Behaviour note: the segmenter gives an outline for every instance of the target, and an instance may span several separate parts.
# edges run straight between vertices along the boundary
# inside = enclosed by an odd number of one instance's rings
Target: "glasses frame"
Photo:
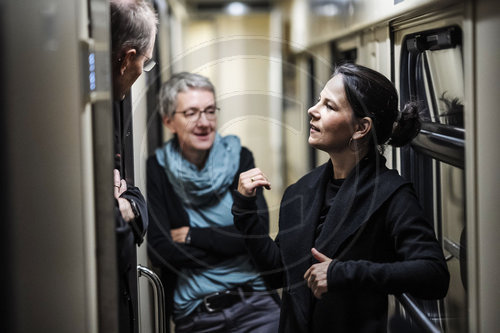
[[[146,60],[143,65],[143,70],[144,72],[148,72],[152,70],[155,66],[157,61],[153,60],[144,54],[138,52],[137,54],[138,56],[142,56],[146,58]],[[120,63],[121,63],[123,59],[122,57],[121,57],[116,60]]]
[[[213,114],[213,118],[212,119],[209,115],[208,110],[212,108],[212,106],[209,106],[202,110],[195,108],[190,108],[186,110],[182,111],[176,111],[175,110],[174,115],[178,113],[183,114],[184,118],[185,118],[191,121],[197,121],[201,118],[201,114],[204,113],[207,120],[211,121],[215,120],[220,109],[219,107],[214,107],[215,111]],[[191,116],[187,116],[186,113],[192,111],[196,112]]]
[[[146,60],[143,65],[143,70],[144,72],[148,72],[152,70],[155,66],[156,65],[156,61],[150,58],[144,54],[142,53],[137,53],[147,59]]]

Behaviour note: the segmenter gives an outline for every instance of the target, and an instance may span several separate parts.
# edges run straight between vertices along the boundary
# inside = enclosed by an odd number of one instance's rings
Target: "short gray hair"
[[[121,57],[123,50],[132,48],[137,49],[138,53],[144,53],[151,47],[152,37],[156,34],[157,30],[158,18],[153,8],[149,2],[144,0],[110,0],[111,20],[111,31],[112,59],[117,59]]]
[[[172,75],[170,79],[163,84],[160,90],[159,97],[159,112],[162,118],[166,116],[170,118],[174,115],[177,107],[177,96],[180,92],[184,92],[190,89],[200,89],[209,91],[213,93],[215,99],[215,88],[208,78],[198,74],[186,72],[180,72]]]

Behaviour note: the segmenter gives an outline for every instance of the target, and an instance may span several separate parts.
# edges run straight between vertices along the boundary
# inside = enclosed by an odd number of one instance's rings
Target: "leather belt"
[[[248,285],[244,285],[231,289],[213,293],[208,295],[203,298],[203,302],[198,306],[197,311],[210,313],[217,312],[230,307],[235,304],[243,300],[242,294],[248,295],[253,292],[253,288]]]

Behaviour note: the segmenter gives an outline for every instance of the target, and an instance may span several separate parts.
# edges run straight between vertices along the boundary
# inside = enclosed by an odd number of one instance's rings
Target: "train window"
[[[428,218],[433,224],[446,256],[451,277],[449,292],[446,298],[441,302],[419,301],[419,305],[432,320],[447,332],[463,332],[467,324],[466,276],[465,245],[465,147],[464,108],[463,103],[464,91],[461,31],[457,25],[435,30],[409,34],[404,38],[401,45],[400,90],[401,107],[410,100],[416,101],[421,105],[423,122],[421,132],[410,145],[401,149],[401,174],[414,183],[415,189]]]
[[[459,127],[463,128],[463,105],[462,103],[464,90],[461,51],[460,46],[452,49],[438,50],[434,51],[428,50],[422,53],[425,61],[425,77],[424,82],[428,83],[432,83],[432,86],[426,85],[426,91],[427,99],[432,99],[432,103],[429,105],[430,111],[431,121]]]
[[[460,29],[456,26],[438,30],[408,35],[403,42],[401,58],[401,84],[400,91],[402,105],[410,100],[419,101],[423,109],[422,114],[424,121],[421,133],[412,144],[415,149],[436,159],[461,168],[464,168],[464,143],[465,133],[463,125],[463,115],[464,109],[462,104],[464,93],[463,72]]]

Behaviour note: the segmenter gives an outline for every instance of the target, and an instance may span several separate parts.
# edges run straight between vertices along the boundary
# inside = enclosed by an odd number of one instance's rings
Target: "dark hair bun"
[[[416,137],[419,132],[421,128],[421,122],[419,114],[419,106],[417,102],[408,102],[404,107],[403,111],[399,114],[398,118],[395,123],[390,139],[388,143],[389,144],[395,147],[401,147],[409,143],[412,139]]]

